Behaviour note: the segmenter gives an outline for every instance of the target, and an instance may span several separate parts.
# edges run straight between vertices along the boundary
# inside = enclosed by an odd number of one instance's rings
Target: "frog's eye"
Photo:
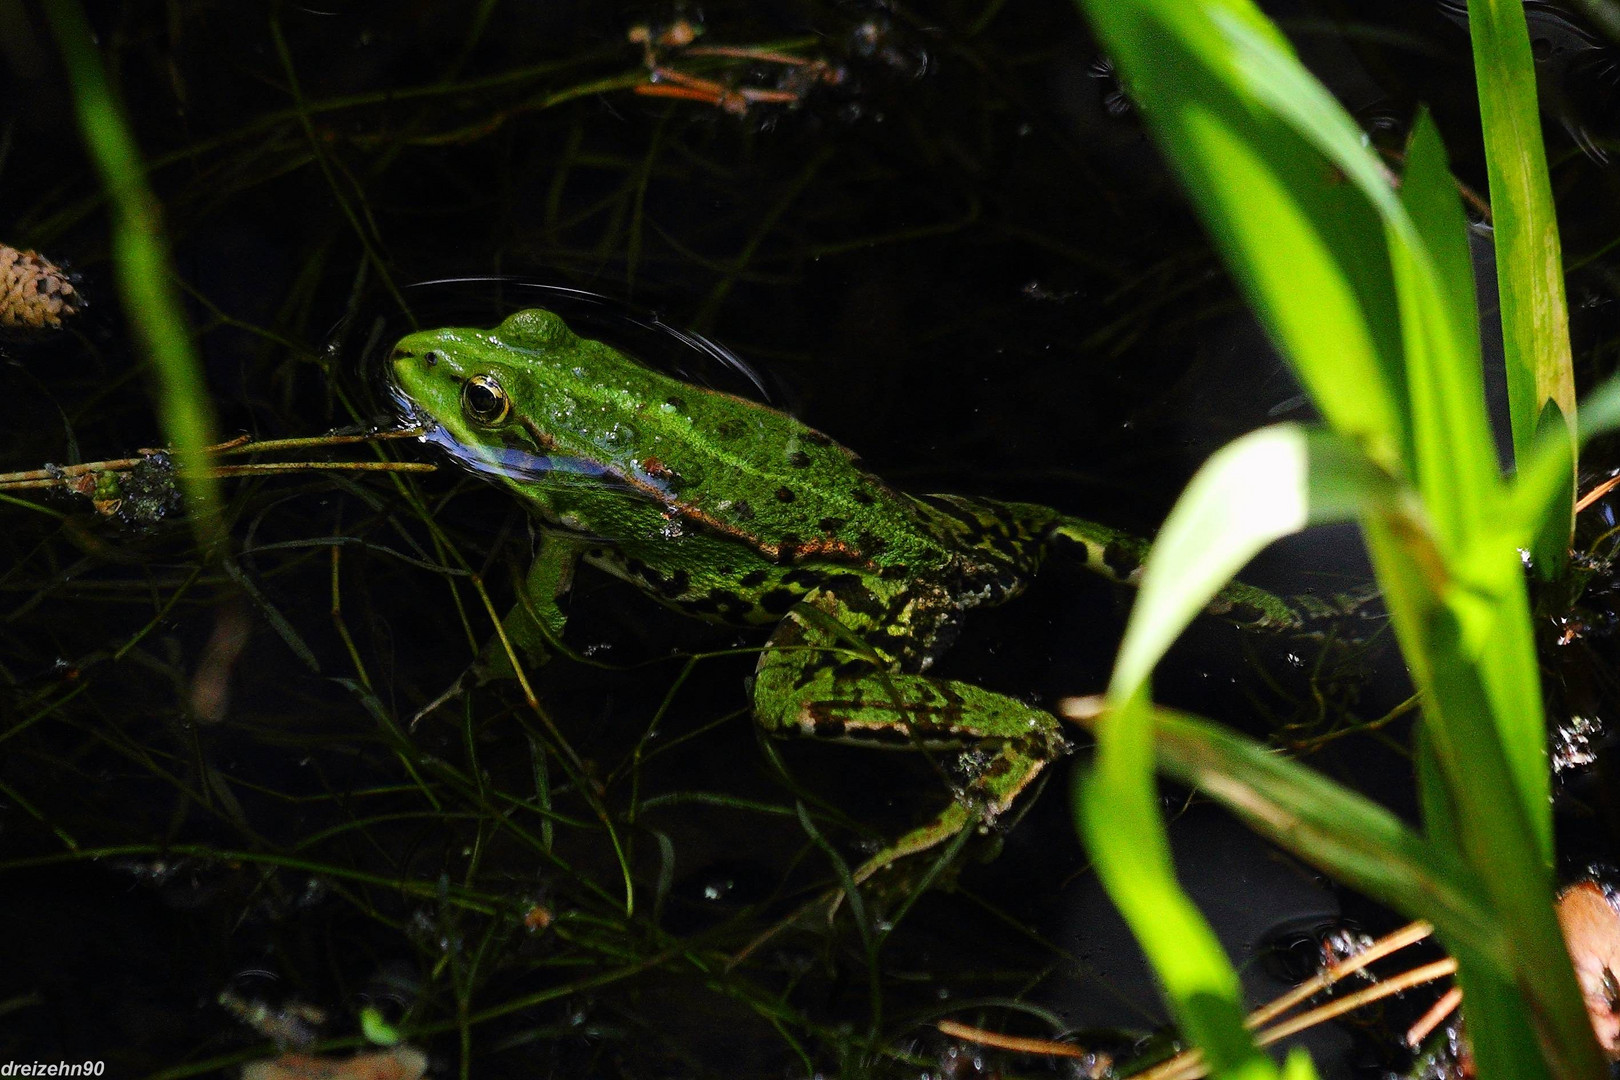
[[[464,413],[475,423],[487,426],[498,425],[506,419],[511,407],[510,398],[493,376],[484,374],[471,376],[464,384],[461,397]]]

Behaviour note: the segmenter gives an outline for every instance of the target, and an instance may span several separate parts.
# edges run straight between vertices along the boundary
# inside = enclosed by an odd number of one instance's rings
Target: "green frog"
[[[565,624],[561,601],[581,560],[640,588],[663,604],[696,618],[741,626],[774,627],[759,657],[753,685],[754,715],[767,731],[888,747],[961,748],[955,799],[930,821],[897,838],[858,868],[856,880],[1003,814],[1068,744],[1053,715],[1013,697],[928,673],[973,608],[1003,603],[1021,591],[1051,553],[1069,554],[1116,581],[1134,580],[1146,545],[1126,534],[1040,505],[950,494],[908,495],[862,469],[852,451],[781,411],[659,373],[601,342],[580,338],[552,311],[524,309],[492,329],[452,328],[415,332],[398,341],[391,357],[393,375],[410,411],[466,454],[472,454],[537,517],[543,539],[516,606],[502,624],[506,638],[531,657],[554,652]],[[1220,600],[1230,618],[1277,629],[1298,625],[1301,616],[1289,603],[1260,590],[1234,584]],[[511,673],[503,651],[485,653],[486,674]]]

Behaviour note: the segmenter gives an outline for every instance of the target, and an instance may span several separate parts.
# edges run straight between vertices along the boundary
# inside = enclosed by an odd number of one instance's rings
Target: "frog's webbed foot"
[[[893,634],[830,592],[813,593],[787,614],[763,653],[756,674],[754,698],[757,719],[775,735],[805,735],[890,748],[931,748],[956,752],[953,801],[932,820],[909,831],[866,860],[851,876],[857,885],[897,861],[933,849],[969,829],[994,823],[1036,779],[1048,762],[1069,750],[1054,716],[1014,698],[967,683],[906,672],[864,642]]]

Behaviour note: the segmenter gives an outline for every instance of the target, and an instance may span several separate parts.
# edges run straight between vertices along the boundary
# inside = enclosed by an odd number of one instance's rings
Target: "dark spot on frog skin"
[[[810,734],[820,737],[837,739],[844,734],[846,726],[843,720],[825,713],[821,708],[810,709],[811,715],[807,717],[806,729]]]
[[[716,609],[722,617],[731,618],[745,616],[753,610],[754,606],[751,602],[731,592],[721,589],[713,589],[707,599],[713,603]]]
[[[691,582],[691,578],[689,572],[683,569],[677,569],[669,577],[665,578],[659,588],[662,595],[668,598],[679,597],[689,589]]]
[[[860,549],[869,557],[874,557],[883,551],[888,544],[884,539],[869,531],[863,531],[858,538],[857,542]]]
[[[909,568],[902,564],[897,564],[882,568],[880,572],[880,577],[885,580],[904,580],[909,574]]]
[[[718,437],[728,440],[734,440],[742,437],[748,433],[748,424],[740,419],[730,418],[715,423],[712,430]]]
[[[872,505],[875,501],[875,497],[869,492],[863,488],[858,488],[851,492],[851,496],[856,502],[865,505]]]
[[[767,579],[768,575],[767,571],[761,569],[757,569],[741,577],[738,582],[741,587],[748,588],[756,587],[764,583]]]
[[[684,610],[697,615],[713,615],[719,612],[719,604],[713,596],[686,599],[682,601],[681,606]]]
[[[802,568],[790,571],[782,577],[783,583],[800,587],[807,591],[822,585],[825,576],[816,571]]]
[[[1121,578],[1127,578],[1140,567],[1140,559],[1137,553],[1124,545],[1110,542],[1104,549],[1103,562],[1110,570]]]
[[[798,600],[800,595],[791,589],[777,588],[769,591],[762,596],[759,601],[760,608],[773,615],[785,614]]]
[[[809,455],[803,451],[795,451],[787,455],[788,463],[795,468],[805,468],[811,466],[811,459]]]
[[[676,410],[684,413],[686,409],[686,404],[682,398],[673,395],[665,398],[665,404]]]
[[[841,603],[852,611],[875,620],[884,618],[887,613],[885,606],[879,598],[855,575],[843,575],[832,583]],[[897,598],[897,607],[904,607],[904,597]]]
[[[746,521],[754,518],[754,512],[747,500],[739,499],[734,501],[730,509],[733,516],[740,520]]]
[[[784,486],[778,488],[775,493],[775,498],[782,503],[792,503],[796,498],[796,494],[789,488]]]
[[[848,523],[846,519],[834,517],[824,517],[818,521],[818,528],[824,533],[831,534],[835,534],[844,528]]]
[[[815,446],[822,447],[833,445],[833,440],[829,437],[821,432],[812,430],[803,432],[802,437],[805,442]]]

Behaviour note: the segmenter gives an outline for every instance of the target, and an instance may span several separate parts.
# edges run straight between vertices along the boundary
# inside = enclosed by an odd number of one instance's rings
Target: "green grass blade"
[[[1154,666],[1185,626],[1225,582],[1264,545],[1315,520],[1340,519],[1353,513],[1367,500],[1394,501],[1396,486],[1352,445],[1330,432],[1286,424],[1260,430],[1220,450],[1199,472],[1170,514],[1149,557],[1109,688],[1108,707],[1097,723],[1098,752],[1094,766],[1076,790],[1082,831],[1101,878],[1152,962],[1184,1030],[1202,1047],[1219,1075],[1271,1075],[1272,1063],[1257,1051],[1242,1024],[1243,1009],[1237,977],[1211,930],[1175,880],[1154,786],[1153,723],[1147,684]]]
[[[1574,438],[1575,398],[1559,237],[1541,130],[1533,57],[1522,4],[1512,0],[1469,0],[1469,25],[1478,82],[1496,248],[1515,451],[1526,453],[1545,403],[1555,403]]]
[[[1390,248],[1400,300],[1414,446],[1414,480],[1441,546],[1451,556],[1465,549],[1487,528],[1497,527],[1500,480],[1495,448],[1486,410],[1471,259],[1462,207],[1438,130],[1425,111],[1419,115],[1409,142],[1399,198],[1421,241],[1421,247],[1393,241]]]
[[[1560,244],[1538,110],[1534,62],[1521,0],[1468,0],[1469,20],[1487,161],[1487,173],[1493,220],[1510,412],[1516,458],[1523,462],[1543,423],[1558,423],[1571,444],[1575,437],[1575,392]],[[1533,555],[1552,574],[1564,565],[1573,524],[1573,468],[1568,479],[1569,504],[1556,528],[1539,538]]]
[[[1512,971],[1512,948],[1488,908],[1480,902],[1478,882],[1464,869],[1381,806],[1301,764],[1212,723],[1161,707],[1154,707],[1158,764],[1164,771],[1216,799],[1261,834],[1342,881],[1412,916],[1430,920],[1448,941],[1459,942],[1488,958],[1505,977]]]
[[[1399,196],[1430,260],[1427,267],[1418,264],[1412,246],[1391,243],[1391,256],[1401,297],[1416,465],[1416,483],[1439,544],[1462,582],[1453,595],[1466,650],[1483,669],[1498,733],[1543,860],[1551,859],[1550,795],[1539,679],[1519,556],[1502,535],[1502,486],[1485,406],[1471,260],[1462,208],[1437,129],[1426,114],[1420,114],[1411,137]]]
[[[1159,146],[1176,168],[1213,239],[1268,331],[1303,374],[1319,407],[1334,425],[1363,444],[1375,461],[1394,471],[1408,454],[1402,437],[1405,393],[1399,368],[1401,345],[1393,283],[1378,215],[1361,186],[1380,190],[1397,213],[1386,172],[1367,151],[1349,118],[1298,65],[1286,45],[1252,5],[1235,1],[1195,4],[1182,0],[1083,0],[1082,4],[1125,79],[1127,90],[1141,107]],[[1303,116],[1281,114],[1266,98],[1273,70],[1296,73],[1304,88],[1290,95]],[[1332,142],[1338,157],[1325,158],[1316,140]]]
[[[1166,520],[1150,552],[1110,684],[1109,698],[1124,701],[1146,684],[1152,668],[1222,586],[1267,544],[1315,522],[1349,520],[1369,501],[1392,505],[1400,501],[1397,485],[1354,446],[1330,431],[1283,423],[1256,431],[1220,449],[1196,474]]]
[[[1154,789],[1151,711],[1144,692],[1115,706],[1098,720],[1098,754],[1092,769],[1078,776],[1075,794],[1080,830],[1102,881],[1152,964],[1184,1033],[1201,1047],[1216,1076],[1259,1080],[1277,1077],[1276,1067],[1255,1045],[1243,1022],[1245,1010],[1238,978],[1210,926],[1177,883]]]
[[[44,7],[70,77],[79,124],[90,155],[110,196],[114,256],[120,293],[139,342],[155,376],[159,421],[182,469],[179,477],[189,517],[203,550],[211,552],[224,537],[218,480],[199,468],[209,460],[205,448],[217,441],[213,410],[185,322],[163,234],[157,203],[146,183],[144,165],[97,54],[89,26],[77,0],[46,0]]]
[[[1512,981],[1497,969],[1481,961],[1467,949],[1451,945],[1450,949],[1459,966],[1457,981],[1464,991],[1469,1040],[1474,1054],[1477,1075],[1517,1080],[1543,1080],[1551,1075],[1532,1022]],[[1585,1073],[1594,1080],[1606,1073]]]
[[[1424,735],[1437,768],[1424,770],[1424,807],[1441,815],[1430,823],[1432,840],[1454,844],[1480,886],[1481,899],[1513,936],[1513,978],[1507,982],[1525,996],[1500,1005],[1514,1014],[1499,1020],[1505,1025],[1517,1024],[1533,1013],[1541,1027],[1541,1048],[1555,1077],[1601,1076],[1601,1060],[1553,913],[1550,837],[1538,824],[1547,816],[1547,803],[1528,807],[1522,799],[1502,796],[1523,786],[1499,733],[1507,726],[1496,713],[1504,699],[1482,651],[1494,649],[1493,639],[1471,641],[1471,618],[1505,638],[1528,629],[1528,613],[1510,602],[1515,589],[1522,598],[1524,584],[1511,549],[1499,553],[1510,582],[1506,593],[1482,599],[1450,579],[1435,589],[1410,549],[1405,526],[1376,515],[1364,521],[1364,532],[1414,681],[1425,695]],[[1531,705],[1539,722],[1540,701]]]

